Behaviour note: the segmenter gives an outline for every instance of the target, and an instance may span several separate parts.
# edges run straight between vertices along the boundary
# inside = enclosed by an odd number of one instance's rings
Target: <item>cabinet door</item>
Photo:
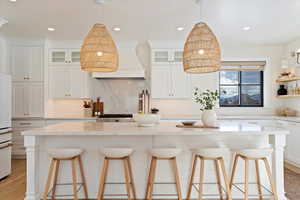
[[[173,62],[176,64],[181,64],[183,61],[183,50],[174,50],[172,51],[173,57]]]
[[[190,86],[189,75],[184,72],[183,67],[182,65],[175,65],[171,67],[171,78],[172,86],[171,90],[172,98],[187,98],[191,95],[190,88],[191,90]]]
[[[70,48],[69,53],[70,60],[73,65],[76,64],[74,65],[78,64],[79,66],[80,62],[80,50],[78,49],[71,49]]]
[[[168,67],[161,67],[153,68],[152,71],[151,90],[152,98],[171,98],[171,92],[170,90],[171,86],[171,82],[170,78],[171,76],[170,71],[170,67],[166,66]]]
[[[167,49],[156,49],[158,50],[153,50],[152,56],[152,60],[153,64],[157,64],[159,65],[163,64],[164,65],[169,64],[169,58],[170,60],[169,56],[170,58],[169,50]]]
[[[70,97],[70,76],[69,69],[61,67],[53,67],[49,69],[49,96],[52,98],[66,98]]]
[[[29,76],[28,74],[29,81],[35,81],[39,82],[43,81],[43,51],[42,47],[31,47],[30,50],[30,57],[29,72]]]
[[[11,50],[11,59],[12,77],[13,81],[26,81],[29,75],[30,57],[30,51],[28,47],[22,46],[13,46]]]
[[[67,54],[68,50],[64,49],[51,49],[49,53],[50,53],[49,57],[49,61],[50,65],[62,65],[60,66],[67,64],[68,64],[68,57],[67,59],[68,55]]]
[[[71,98],[87,98],[87,93],[86,95],[87,87],[87,72],[82,71],[80,68],[74,67],[76,68],[70,68],[70,90]]]
[[[43,115],[43,101],[44,103],[43,94],[43,85],[41,84],[35,83],[37,84],[31,84],[27,86],[28,88],[28,104],[29,116],[32,117],[42,117]]]
[[[25,88],[23,84],[14,84],[13,87],[12,98],[13,104],[12,108],[13,112],[12,113],[13,117],[25,117],[28,111],[26,107],[24,106],[25,96]]]

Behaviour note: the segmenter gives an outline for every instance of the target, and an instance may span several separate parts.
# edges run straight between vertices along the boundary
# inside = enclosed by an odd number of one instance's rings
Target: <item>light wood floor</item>
[[[13,160],[12,163],[12,174],[7,178],[0,181],[0,200],[22,200],[24,199],[26,184],[26,161],[24,160]],[[290,169],[286,169],[285,172],[285,181],[286,185],[285,186],[288,198],[291,200],[300,200],[300,174],[298,174],[294,172],[296,170],[291,171]]]

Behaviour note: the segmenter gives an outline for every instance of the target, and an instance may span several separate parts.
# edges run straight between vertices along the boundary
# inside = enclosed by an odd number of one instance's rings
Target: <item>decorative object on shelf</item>
[[[138,126],[145,127],[151,127],[158,123],[159,123],[160,119],[160,115],[156,114],[150,114],[136,113],[138,114],[133,114],[133,118],[136,123],[137,121]]]
[[[203,22],[198,22],[194,27],[188,37],[186,41],[184,46],[183,59],[184,71],[188,73],[207,73],[219,71],[221,66],[221,52],[219,44],[217,38],[207,24]]]
[[[159,111],[159,109],[155,108],[151,108],[151,113],[153,114],[157,114]]]
[[[118,53],[117,48],[112,38],[109,33],[104,24],[95,24],[86,37],[83,44],[81,48],[80,57],[81,69],[85,71],[92,72],[113,72],[117,71],[118,67]]]
[[[284,85],[280,85],[280,87],[277,92],[277,93],[279,96],[282,95],[287,95],[288,92]]]
[[[300,64],[300,49],[295,50],[297,51],[291,52],[291,57],[296,57],[296,63],[299,64]]]
[[[217,101],[219,98],[219,93],[216,89],[216,91],[205,90],[207,91],[202,92],[196,87],[193,94],[193,99],[194,97],[195,102],[200,104],[200,109],[202,112],[202,122],[205,127],[214,127],[216,126],[217,116],[215,111],[213,110]]]
[[[282,116],[293,117],[297,116],[297,111],[293,109],[287,108],[278,108],[276,111],[277,115]]]

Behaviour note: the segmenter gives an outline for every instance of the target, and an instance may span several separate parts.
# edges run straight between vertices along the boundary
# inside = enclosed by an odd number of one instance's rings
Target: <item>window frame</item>
[[[220,96],[221,94],[221,86],[237,86],[238,88],[239,104],[237,105],[222,105],[220,100],[219,102],[219,107],[255,107],[259,108],[264,107],[264,71],[260,70],[262,71],[256,70],[260,72],[260,83],[247,83],[242,84],[242,72],[245,71],[257,71],[255,70],[231,70],[233,71],[237,71],[238,73],[238,83],[236,84],[221,84],[221,72],[224,71],[230,71],[228,70],[221,70],[219,73],[219,86]],[[242,104],[242,87],[243,85],[256,86],[260,86],[260,90],[261,98],[260,97],[261,104],[257,105],[246,105]]]

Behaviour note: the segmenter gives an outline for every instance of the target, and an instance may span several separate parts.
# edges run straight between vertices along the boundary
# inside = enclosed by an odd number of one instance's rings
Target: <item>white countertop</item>
[[[151,136],[155,135],[160,136],[179,136],[216,135],[224,134],[229,135],[236,135],[240,136],[247,135],[266,135],[287,134],[290,132],[279,127],[276,123],[268,125],[260,125],[255,123],[222,121],[223,122],[219,122],[219,128],[215,129],[199,128],[177,128],[176,125],[179,122],[161,122],[157,125],[153,127],[138,127],[136,123],[132,122],[127,123],[103,122],[71,122],[63,123],[52,125],[42,128],[25,131],[22,134],[26,136],[30,135],[43,136]]]

